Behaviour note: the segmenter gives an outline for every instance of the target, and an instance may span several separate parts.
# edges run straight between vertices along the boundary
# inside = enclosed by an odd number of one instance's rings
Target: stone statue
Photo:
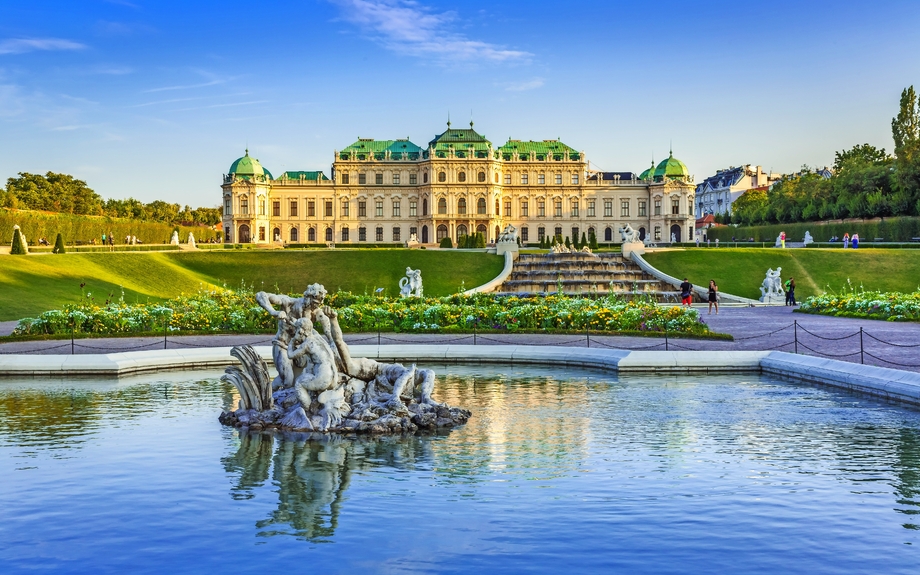
[[[785,302],[785,293],[782,288],[781,271],[781,266],[774,271],[772,268],[768,270],[760,288],[762,294],[760,301],[764,303],[774,303]]]
[[[411,233],[406,243],[406,248],[415,248],[420,246],[420,243],[416,233]]]
[[[517,228],[511,224],[508,224],[499,236],[498,243],[512,243],[517,244],[518,239],[518,235]]]
[[[272,382],[264,362],[251,346],[234,347],[231,352],[244,365],[228,367],[222,379],[236,386],[241,395],[238,410],[221,413],[220,420],[223,424],[252,430],[273,429],[331,432],[401,433],[452,427],[467,421],[471,414],[466,410],[438,403],[432,397],[436,377],[432,370],[378,362],[368,358],[353,358],[342,334],[335,310],[323,305],[326,292],[321,284],[312,284],[298,297],[260,292],[255,296],[259,305],[277,319],[278,327],[273,343],[272,355],[278,375]],[[315,323],[322,327],[322,335],[315,328]]]
[[[806,246],[814,242],[812,235],[811,236],[810,231],[805,231],[804,243]]]
[[[618,230],[621,235],[621,239],[623,243],[632,243],[641,242],[640,233],[636,230],[634,230],[630,224],[627,224]]]
[[[672,244],[677,242],[676,234],[672,232],[670,236],[670,243],[672,243]]]
[[[563,244],[559,243],[551,246],[549,254],[568,254],[573,253],[571,249]]]
[[[173,231],[173,233],[170,240],[170,244],[173,245],[178,246],[179,244],[179,238],[178,231]]]
[[[421,274],[421,270],[414,270],[410,267],[406,267],[406,277],[400,279],[399,285],[401,297],[422,297],[423,289]]]
[[[188,246],[193,247],[191,248],[196,248],[196,244],[195,239],[192,232],[189,232],[187,242]]]

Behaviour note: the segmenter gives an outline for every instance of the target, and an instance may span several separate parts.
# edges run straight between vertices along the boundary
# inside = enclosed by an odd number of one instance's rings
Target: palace
[[[599,242],[621,242],[619,227],[629,224],[649,241],[688,241],[694,233],[694,184],[685,165],[672,156],[638,175],[632,172],[591,172],[584,154],[557,140],[530,141],[510,140],[498,148],[473,129],[452,129],[449,121],[446,130],[422,148],[407,139],[379,140],[362,138],[335,154],[330,179],[321,171],[287,171],[276,178],[248,153],[236,160],[222,180],[224,241],[236,243],[325,243],[329,244],[404,243],[414,233],[422,244],[435,244],[448,236],[455,242],[462,236],[482,232],[487,242],[493,242],[508,223],[516,225],[523,243],[536,243],[546,236],[580,238],[593,232]]]

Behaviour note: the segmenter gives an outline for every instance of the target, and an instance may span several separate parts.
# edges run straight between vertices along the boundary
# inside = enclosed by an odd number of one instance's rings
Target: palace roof
[[[563,160],[567,152],[570,159],[575,160],[580,159],[580,153],[573,148],[565,144],[558,140],[528,141],[516,140],[509,139],[507,143],[498,148],[498,152],[502,155],[505,160],[510,160],[515,152],[520,156],[529,156],[534,153],[537,160],[553,159],[554,160]]]
[[[384,140],[377,140],[370,138],[359,138],[356,142],[340,151],[339,155],[340,159],[348,159],[351,153],[354,152],[358,155],[358,159],[365,159],[362,155],[373,155],[374,159],[382,160],[386,158],[387,152],[389,152],[391,158],[400,158],[403,153],[409,154],[409,159],[418,159],[420,153],[422,149],[408,139]]]
[[[689,172],[685,164],[679,160],[673,157],[673,153],[671,153],[668,159],[664,160],[655,168],[654,175],[655,180],[659,181],[664,178],[685,178],[689,177]]]
[[[245,155],[232,163],[227,174],[233,174],[242,179],[273,179],[272,174],[259,163],[258,159],[250,157],[246,148]]]
[[[330,179],[321,171],[286,171],[280,176],[279,180],[294,180],[317,181],[327,181]]]
[[[599,172],[588,177],[588,181],[597,181],[600,176],[600,181],[629,181],[637,179],[641,179],[633,172]]]

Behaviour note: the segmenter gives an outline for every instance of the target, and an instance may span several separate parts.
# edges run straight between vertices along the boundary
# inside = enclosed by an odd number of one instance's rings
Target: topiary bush
[[[440,242],[439,246],[441,247],[439,248],[444,248],[448,249],[453,248],[453,243],[450,237],[444,237]]]
[[[62,235],[61,233],[58,233],[56,237],[55,244],[52,253],[61,254],[65,253],[65,247]]]
[[[24,243],[22,235],[18,225],[14,226],[11,250],[11,255],[27,255],[27,248]]]

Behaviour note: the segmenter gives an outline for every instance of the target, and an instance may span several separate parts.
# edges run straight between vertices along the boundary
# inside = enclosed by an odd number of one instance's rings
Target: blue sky
[[[0,179],[22,171],[71,173],[105,196],[164,200],[193,205],[218,205],[221,176],[246,147],[276,174],[286,170],[329,169],[334,153],[359,137],[410,138],[421,146],[442,130],[449,112],[456,127],[470,122],[492,141],[559,138],[585,153],[595,169],[639,171],[668,154],[669,143],[699,180],[727,166],[751,163],[781,172],[833,163],[833,152],[866,142],[891,150],[890,126],[903,87],[920,84],[920,5],[915,0],[864,2],[810,0],[765,2],[694,1],[624,2],[613,1],[462,3],[433,0],[287,0],[275,2],[181,2],[142,0],[9,1],[0,20]]]

